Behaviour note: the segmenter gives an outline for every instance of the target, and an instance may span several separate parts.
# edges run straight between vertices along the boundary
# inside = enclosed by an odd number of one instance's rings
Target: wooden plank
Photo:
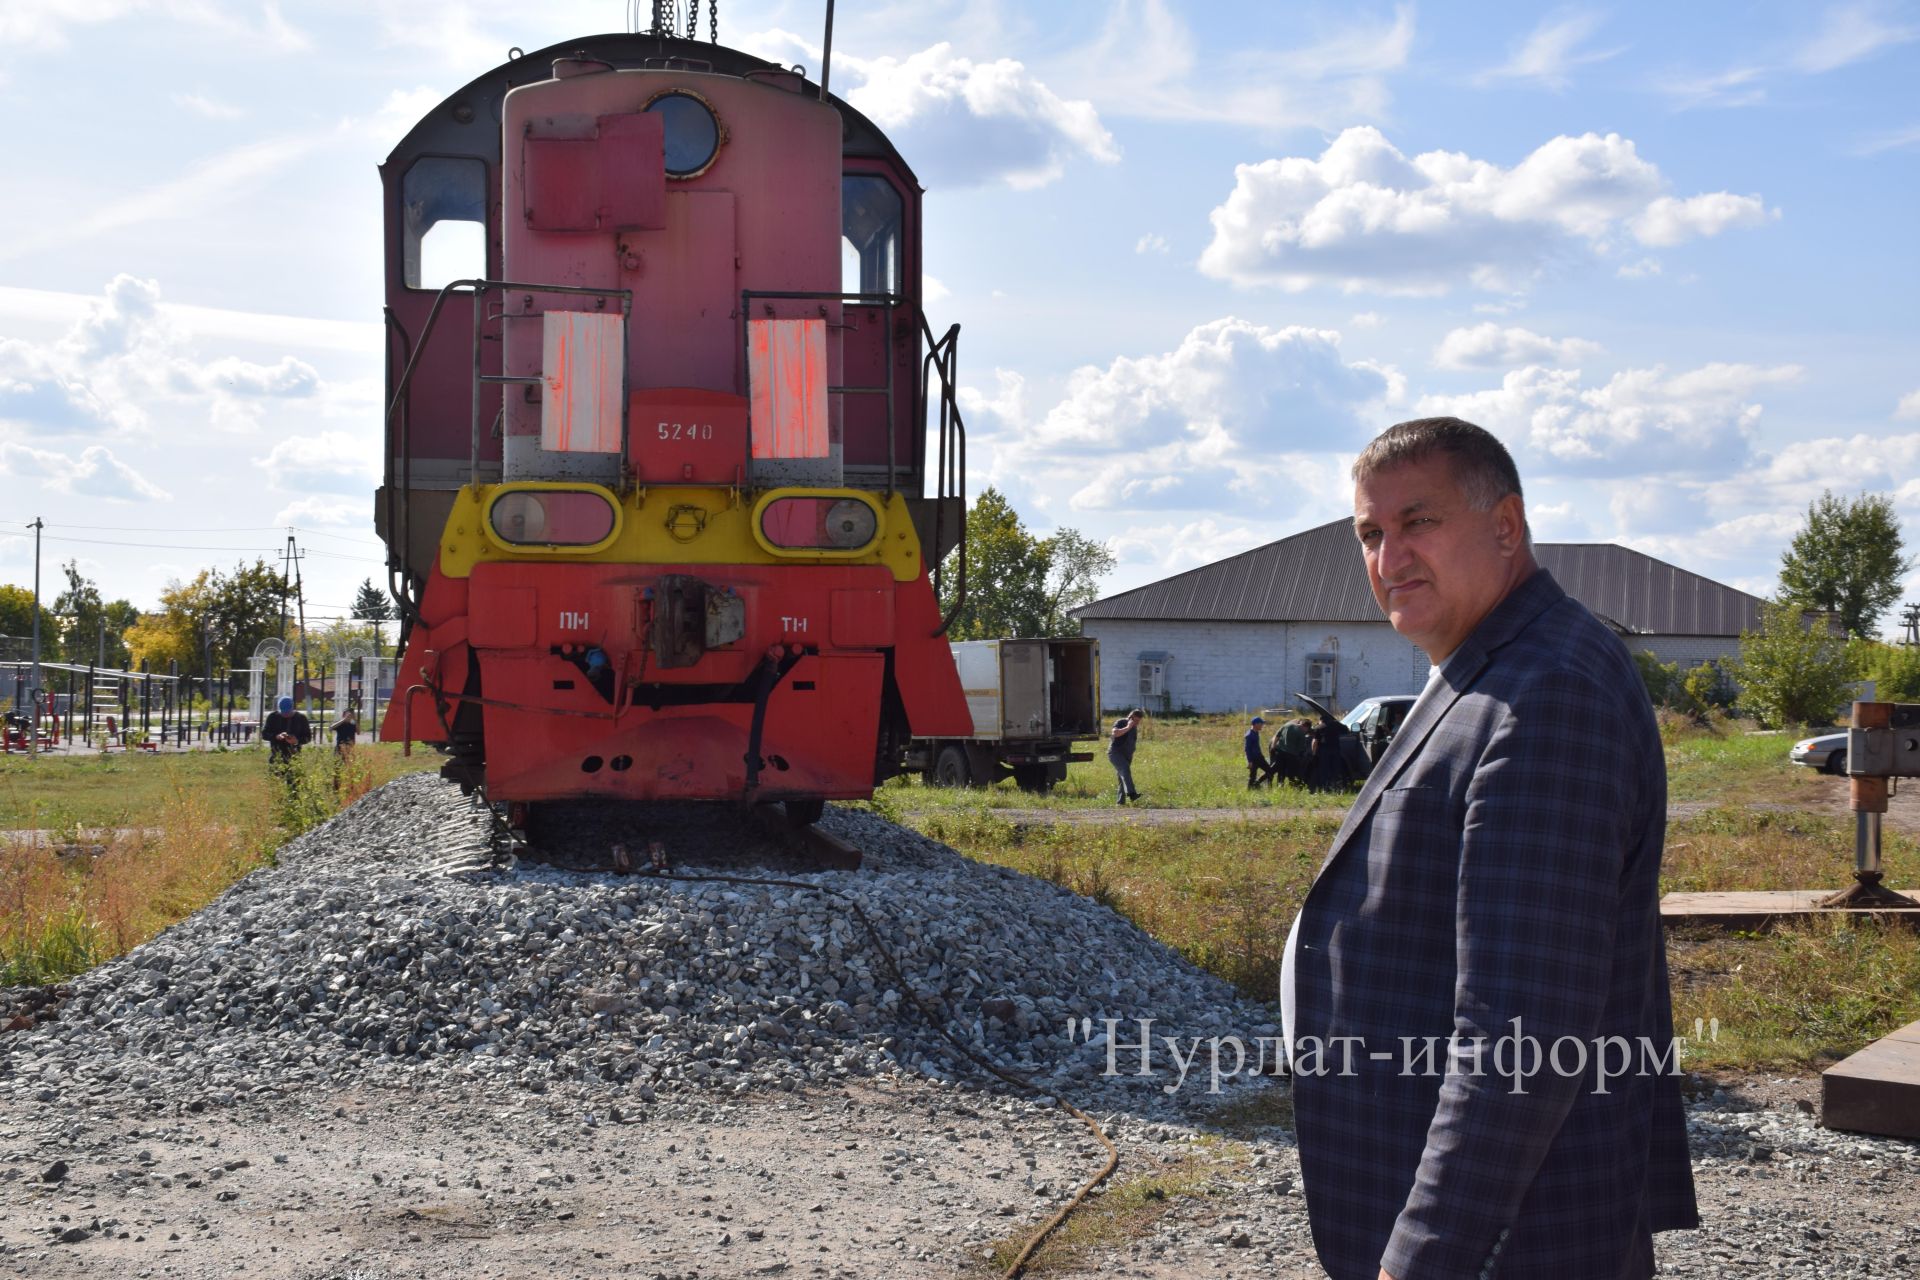
[[[1777,924],[1837,916],[1856,917],[1869,916],[1920,927],[1920,911],[1889,908],[1823,908],[1818,905],[1832,890],[1774,890],[1667,894],[1661,900],[1661,917],[1666,925],[1689,924],[1735,929],[1765,929]],[[1916,896],[1915,890],[1903,890],[1909,897]]]
[[[1823,1072],[1821,1120],[1824,1127],[1904,1138],[1920,1138],[1920,1021],[1899,1029]]]

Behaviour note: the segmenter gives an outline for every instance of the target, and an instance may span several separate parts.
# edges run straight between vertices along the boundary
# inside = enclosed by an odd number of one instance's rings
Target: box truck
[[[1074,750],[1101,736],[1097,640],[1086,637],[962,641],[950,645],[972,716],[974,734],[964,739],[913,739],[908,746],[907,767],[920,770],[929,785],[962,786],[985,785],[1010,777],[1024,790],[1043,792],[1065,777],[1068,762],[1093,760],[1091,749]]]

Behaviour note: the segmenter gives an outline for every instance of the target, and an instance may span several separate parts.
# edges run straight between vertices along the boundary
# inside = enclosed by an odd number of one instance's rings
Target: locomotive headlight
[[[823,523],[824,544],[841,550],[862,547],[871,542],[877,529],[877,516],[873,509],[863,501],[842,499],[827,507]]]
[[[762,545],[775,554],[851,556],[861,554],[873,545],[879,533],[879,512],[871,498],[845,489],[820,493],[774,492],[761,500],[756,513],[756,527]]]

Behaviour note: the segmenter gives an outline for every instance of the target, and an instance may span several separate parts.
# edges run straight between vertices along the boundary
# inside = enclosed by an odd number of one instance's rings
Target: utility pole
[[[28,732],[29,751],[30,757],[37,749],[41,692],[40,556],[41,552],[41,532],[44,526],[43,520],[38,515],[31,526],[35,532],[34,583],[33,595],[31,673],[28,692],[29,710],[31,721]]]
[[[297,607],[300,632],[299,680],[305,687],[305,705],[310,719],[312,710],[312,689],[308,664],[307,631],[304,618],[304,593],[300,565],[305,553],[297,549],[294,536],[290,529],[288,539],[287,555],[291,564],[294,583],[294,596]]]

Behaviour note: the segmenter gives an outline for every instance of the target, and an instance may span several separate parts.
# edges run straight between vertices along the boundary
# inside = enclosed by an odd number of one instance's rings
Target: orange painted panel
[[[825,458],[830,452],[826,345],[827,324],[824,319],[754,319],[749,323],[749,372],[751,387],[752,456],[756,458]]]
[[[616,453],[621,447],[624,329],[621,315],[571,311],[549,311],[543,315],[543,390],[541,420],[542,449],[551,452]]]

